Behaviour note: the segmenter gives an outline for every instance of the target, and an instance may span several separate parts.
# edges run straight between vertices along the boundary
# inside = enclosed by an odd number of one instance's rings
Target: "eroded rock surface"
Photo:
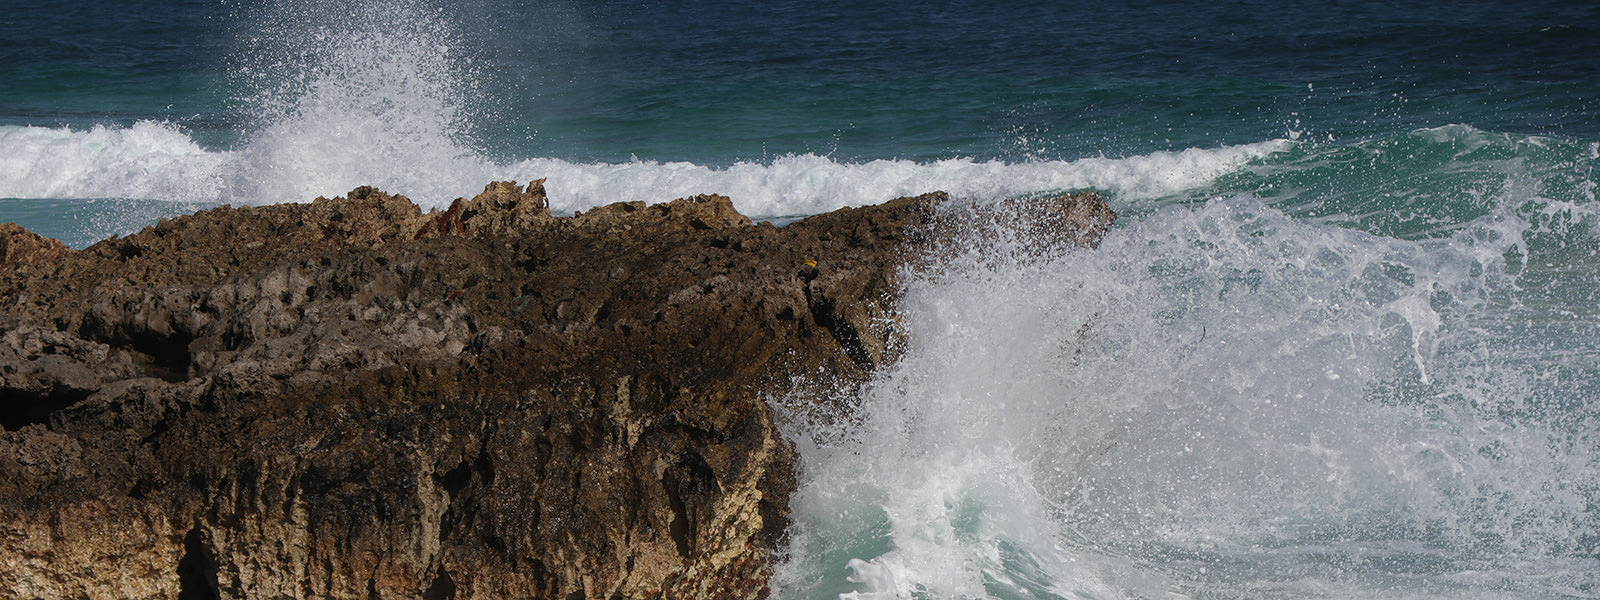
[[[552,217],[540,183],[493,183],[479,196],[426,215],[410,201],[367,188],[306,204],[207,210],[75,252],[13,226],[0,233],[0,596],[24,598],[748,598],[765,596],[769,557],[784,528],[795,460],[764,400],[816,375],[857,382],[893,355],[895,273],[931,236],[941,193],[819,215],[782,228],[749,222],[724,197],[700,196],[658,205],[614,204],[572,217]],[[1093,195],[1061,200],[1091,220],[1068,227],[1074,243],[1089,243],[1113,217]]]

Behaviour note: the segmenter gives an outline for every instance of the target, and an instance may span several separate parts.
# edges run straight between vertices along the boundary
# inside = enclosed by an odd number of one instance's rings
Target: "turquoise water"
[[[719,192],[755,218],[791,217],[944,189],[963,207],[1053,191],[1099,189],[1124,217],[1097,251],[1040,252],[1022,233],[954,240],[942,270],[911,276],[904,290],[906,357],[865,390],[838,398],[845,411],[813,422],[774,398],[802,455],[801,486],[774,590],[783,598],[1600,598],[1600,204],[1600,8],[1578,3],[1343,3],[1330,7],[1241,2],[1189,5],[1018,2],[980,8],[956,3],[570,3],[285,0],[257,2],[19,4],[0,17],[0,216],[80,246],[203,206],[311,200],[370,184],[436,208],[493,180],[546,178],[555,210]]]

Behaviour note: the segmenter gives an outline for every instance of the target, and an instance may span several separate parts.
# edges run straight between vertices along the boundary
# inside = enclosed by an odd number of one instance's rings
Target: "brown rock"
[[[13,223],[0,223],[0,269],[13,269],[33,263],[46,263],[65,254],[70,250],[62,242],[33,233]]]
[[[82,400],[108,383],[137,377],[143,374],[127,353],[113,349],[108,345],[82,339],[56,330],[23,323],[14,317],[0,315],[0,427],[16,429],[30,422],[41,421],[53,412]]]
[[[764,401],[819,373],[857,382],[894,355],[893,303],[898,269],[921,252],[944,196],[936,194],[821,215],[781,228],[748,222],[724,196],[698,196],[660,205],[614,204],[568,218],[551,217],[540,181],[525,187],[502,183],[426,215],[405,199],[366,188],[308,204],[209,210],[73,252],[0,230],[8,249],[30,247],[0,273],[0,324],[0,596],[56,598],[288,597],[369,598],[750,598],[764,596],[769,558],[785,524],[795,458]],[[1060,232],[1075,243],[1093,240],[1067,218]]]
[[[471,232],[475,235],[513,235],[530,230],[553,219],[543,189],[543,180],[531,181],[526,190],[512,182],[497,182],[489,184],[482,193],[470,200],[458,197],[445,212],[433,216],[414,236],[418,238]]]

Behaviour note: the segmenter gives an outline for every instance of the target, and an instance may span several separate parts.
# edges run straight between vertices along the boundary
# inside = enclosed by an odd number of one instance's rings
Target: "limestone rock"
[[[14,317],[0,315],[0,427],[16,429],[28,423],[45,419],[53,412],[83,399],[107,383],[136,377],[143,374],[126,352],[114,350],[108,345],[82,339],[56,330],[23,323]]]
[[[457,198],[446,211],[433,215],[414,237],[472,233],[476,235],[511,235],[531,230],[536,226],[550,222],[553,218],[548,208],[548,202],[543,189],[543,179],[531,182],[525,189],[512,182],[495,182],[488,185],[482,193],[470,200]]]
[[[48,262],[68,252],[67,246],[60,241],[38,235],[12,223],[2,223],[0,227],[0,268],[17,268],[32,263]]]
[[[367,188],[306,204],[207,210],[73,253],[7,230],[0,303],[0,596],[31,598],[755,598],[764,596],[769,557],[784,529],[796,458],[763,398],[784,393],[805,375],[859,382],[894,355],[896,273],[923,252],[946,197],[934,194],[820,215],[781,228],[749,222],[722,196],[697,196],[660,205],[614,204],[571,217],[552,217],[539,181],[491,184],[481,195],[426,214],[405,199]],[[1092,238],[1067,219],[1063,235]]]

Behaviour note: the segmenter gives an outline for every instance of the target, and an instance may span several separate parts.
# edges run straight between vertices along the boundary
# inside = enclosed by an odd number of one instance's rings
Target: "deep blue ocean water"
[[[1066,190],[1099,189],[1124,217],[1099,250],[1040,255],[1022,234],[959,241],[940,271],[909,276],[904,295],[905,358],[867,390],[839,398],[847,413],[814,420],[775,398],[804,457],[789,543],[774,587],[781,598],[1600,598],[1600,209],[1600,5],[1579,2],[1103,3],[540,2],[397,0],[309,0],[44,3],[12,0],[0,13],[0,216],[80,246],[203,206],[306,201],[370,184],[436,208],[493,180],[546,178],[555,210],[719,192],[755,218],[790,217],[943,189],[964,205]]]

